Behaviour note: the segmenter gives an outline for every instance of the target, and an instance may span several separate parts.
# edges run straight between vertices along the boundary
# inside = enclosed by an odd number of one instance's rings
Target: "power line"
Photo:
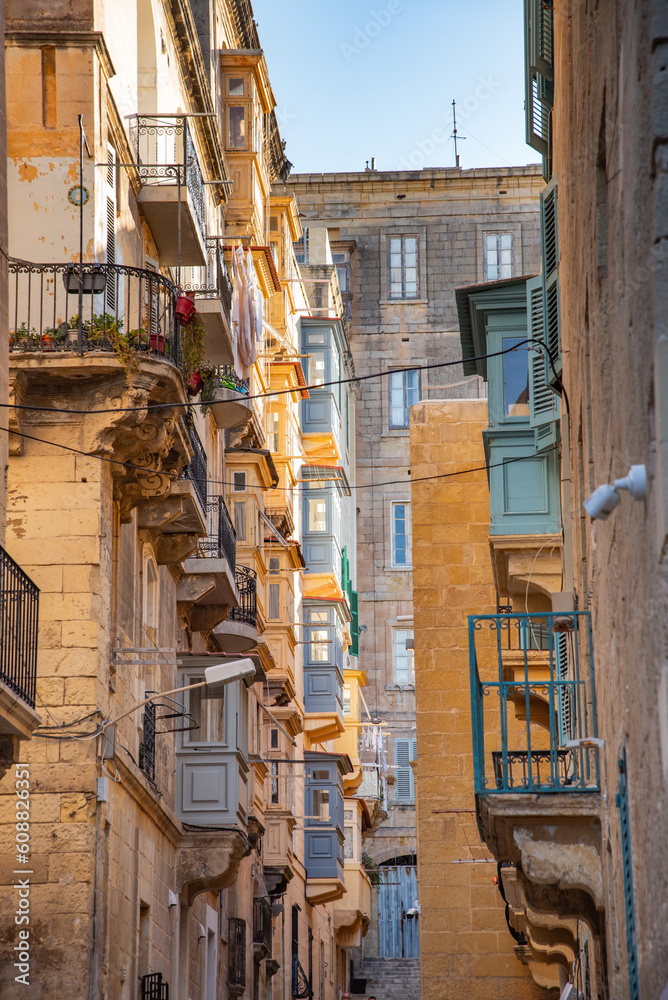
[[[551,367],[556,376],[553,353],[550,347],[541,340],[534,338],[528,338],[505,349],[465,359],[425,365],[413,365],[408,367],[387,369],[353,377],[304,386],[300,386],[249,395],[243,394],[244,401],[269,398],[290,394],[304,390],[320,390],[330,387],[361,382],[394,374],[415,371],[425,371],[460,365],[465,362],[475,362],[504,355],[518,350],[530,344],[536,345],[537,350],[543,350],[547,353]],[[127,407],[112,407],[100,409],[78,409],[58,407],[46,407],[27,404],[0,403],[0,408],[23,410],[38,412],[86,415],[161,410],[200,406],[212,406],[212,400],[195,402],[156,403]],[[213,405],[217,406],[239,402],[235,400],[221,400]]]
[[[498,463],[490,463],[468,469],[461,469],[453,472],[415,478],[387,481],[379,483],[350,485],[350,490],[371,490],[391,485],[404,485],[459,476],[479,471],[483,471],[536,457],[533,453],[528,455],[505,459]],[[1,430],[35,442],[58,448],[83,457],[94,459],[144,473],[155,475],[164,475],[174,481],[180,481],[182,477],[172,472],[161,472],[160,470],[145,468],[78,449],[1,426]],[[188,477],[188,481],[218,486],[234,486],[233,482],[206,479],[195,477]],[[303,494],[312,492],[307,490],[298,490],[294,487],[272,487],[271,489],[287,492],[294,490]],[[554,452],[558,448],[558,444],[554,444],[550,448],[544,449],[544,453]],[[246,489],[258,489],[263,490],[268,488],[257,485],[247,485]],[[321,495],[326,491],[317,491]]]

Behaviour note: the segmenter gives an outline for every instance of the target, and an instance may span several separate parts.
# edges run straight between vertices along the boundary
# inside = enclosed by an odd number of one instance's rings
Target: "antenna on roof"
[[[454,98],[452,102],[453,112],[453,132],[451,136],[454,140],[455,162],[455,167],[460,168],[460,157],[457,151],[457,142],[465,140],[467,137],[459,136],[456,123],[456,103]]]

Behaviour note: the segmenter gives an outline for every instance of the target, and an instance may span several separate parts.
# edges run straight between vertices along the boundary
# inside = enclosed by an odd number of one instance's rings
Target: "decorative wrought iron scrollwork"
[[[297,956],[293,956],[293,962],[292,993],[294,1000],[306,1000],[314,995],[311,984]]]

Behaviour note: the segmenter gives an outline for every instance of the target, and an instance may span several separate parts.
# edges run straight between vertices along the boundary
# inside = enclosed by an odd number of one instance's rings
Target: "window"
[[[229,78],[228,91],[230,97],[241,97],[245,96],[244,91],[245,91],[244,84],[245,82],[243,77],[239,78],[233,77]]]
[[[344,716],[351,716],[351,688],[350,684],[344,684],[343,689],[343,712]]]
[[[318,350],[314,351],[311,349],[308,361],[308,377],[310,386],[319,386],[324,384],[326,380],[326,352]]]
[[[241,542],[246,541],[246,502],[236,502],[233,504],[234,514],[234,526],[237,542]]]
[[[483,234],[484,246],[484,281],[491,281],[514,277],[514,234],[510,232],[498,232]]]
[[[184,734],[184,743],[224,743],[224,695],[216,691],[215,697],[207,696],[205,688],[196,688],[188,692],[188,711],[197,724],[197,728],[187,730]],[[203,676],[190,676],[185,683],[192,684],[205,680]],[[224,688],[219,689],[223,692]]]
[[[311,651],[310,658],[311,662],[327,662],[329,659],[329,629],[311,629],[310,633],[311,647]]]
[[[280,618],[280,584],[269,584],[269,599],[268,618],[272,620],[276,620]]]
[[[411,538],[411,526],[410,503],[406,502],[394,502],[391,506],[392,544],[392,565],[398,567],[410,567],[412,563]]]
[[[310,818],[320,822],[329,822],[330,818],[330,789],[312,789],[312,813]]]
[[[146,548],[144,558],[144,603],[143,616],[145,628],[152,630],[151,637],[156,638],[159,621],[159,581],[157,565],[150,550]]]
[[[417,299],[419,294],[418,271],[418,236],[393,236],[388,239],[389,291],[389,299]]]
[[[279,414],[275,413],[271,415],[270,430],[271,451],[275,453],[279,453],[280,435],[280,421]]]
[[[327,503],[325,499],[314,497],[308,499],[308,532],[323,532],[327,531]]]
[[[293,244],[297,264],[298,263],[308,263],[308,230],[305,230],[299,240]]]
[[[417,739],[395,739],[394,744],[395,780],[395,800],[404,801],[413,801],[415,796],[414,776],[410,761],[417,759]]]
[[[277,762],[271,762],[271,804],[275,805],[279,804],[279,782],[278,778],[279,772],[279,766]],[[273,732],[278,732],[274,730]]]
[[[413,630],[399,629],[393,629],[393,650],[395,675],[396,683],[400,685],[415,684],[414,667]]]
[[[390,379],[390,419],[389,424],[390,428],[409,428],[409,408],[420,401],[420,374],[418,370],[403,372],[392,372]]]
[[[247,475],[245,471],[237,472],[233,472],[233,492],[245,492],[247,488]]]
[[[233,149],[245,149],[247,142],[246,108],[242,105],[230,106],[228,109],[228,148]]]
[[[269,574],[278,574],[280,571],[280,561],[278,557],[271,557],[269,560]]]
[[[528,346],[525,342],[523,348],[503,355],[503,382],[504,416],[529,416],[529,389]],[[502,349],[506,350],[522,343],[527,338],[502,338]]]

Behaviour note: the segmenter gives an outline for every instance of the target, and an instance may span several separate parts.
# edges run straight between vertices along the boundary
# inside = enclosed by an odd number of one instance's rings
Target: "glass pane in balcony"
[[[224,739],[224,694],[216,692],[216,697],[206,697],[205,688],[197,688],[188,692],[188,710],[198,726],[184,733],[184,743],[222,743]],[[204,680],[204,677],[190,677],[187,683],[196,683]]]
[[[311,629],[311,654],[310,658],[312,662],[327,662],[329,658],[329,653],[328,630],[324,629],[319,630]]]
[[[321,822],[330,822],[330,793],[329,789],[314,789],[312,793],[312,818]]]
[[[325,532],[327,529],[327,505],[325,500],[313,498],[308,500],[308,528],[309,532]]]
[[[529,416],[528,354],[526,342],[524,346],[503,356],[504,415],[509,416]],[[522,343],[526,338],[504,338],[502,350],[506,350]]]
[[[231,106],[228,110],[228,147],[231,149],[246,149],[246,110],[244,106]]]

